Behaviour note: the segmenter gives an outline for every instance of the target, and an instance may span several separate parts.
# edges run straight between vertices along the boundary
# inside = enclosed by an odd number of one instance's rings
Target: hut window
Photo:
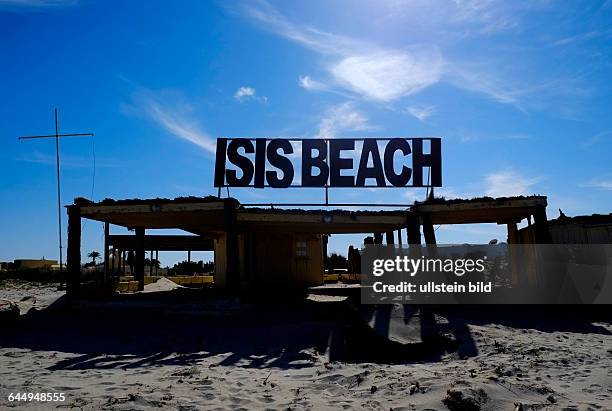
[[[296,256],[299,257],[306,257],[308,256],[307,247],[307,242],[303,241],[299,241],[297,242],[296,243]]]

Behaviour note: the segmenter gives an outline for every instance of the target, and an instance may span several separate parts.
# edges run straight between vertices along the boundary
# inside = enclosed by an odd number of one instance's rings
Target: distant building
[[[15,270],[52,270],[54,265],[55,266],[59,267],[57,260],[49,260],[42,258],[44,259],[15,259],[13,266]]]

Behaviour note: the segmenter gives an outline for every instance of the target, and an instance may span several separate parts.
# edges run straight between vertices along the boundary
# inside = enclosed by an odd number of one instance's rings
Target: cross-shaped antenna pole
[[[58,109],[54,108],[55,120],[55,134],[48,135],[26,136],[20,136],[19,140],[52,138],[55,138],[56,154],[56,164],[57,186],[58,225],[59,247],[59,263],[60,281],[63,281],[63,262],[62,251],[63,247],[62,242],[62,231],[61,208],[60,162],[59,137],[80,137],[89,136],[93,137],[94,133],[81,133],[59,134],[58,119]]]

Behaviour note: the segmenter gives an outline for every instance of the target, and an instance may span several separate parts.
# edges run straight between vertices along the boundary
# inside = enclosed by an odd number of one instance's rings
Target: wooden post
[[[394,245],[394,236],[393,231],[389,231],[391,232],[386,232],[386,241],[387,245]]]
[[[159,250],[156,250],[155,253],[155,262],[156,260],[155,267],[155,273],[156,277],[158,275],[159,265],[160,265],[159,260]]]
[[[397,231],[398,244],[400,247],[401,249],[402,243],[402,231],[403,230],[399,229]]]
[[[518,238],[518,234],[517,225],[514,221],[509,223],[507,223],[508,237],[507,241],[511,265],[511,277],[512,285],[516,286],[519,285],[520,278],[519,277],[520,269],[518,265],[519,261],[514,245],[519,243]]]
[[[417,216],[409,216],[408,218],[406,232],[407,230],[407,241],[409,245],[412,244],[419,245],[422,243],[420,229],[420,224]]]
[[[383,234],[379,232],[375,233],[373,233],[374,239],[374,244],[380,245],[381,243],[382,245],[383,238]]]
[[[325,270],[325,269],[328,265],[328,243],[329,235],[327,234],[323,234],[322,237],[323,257],[323,262],[324,272]]]
[[[153,276],[153,268],[154,262],[153,264],[154,258],[153,250],[150,250],[150,263],[149,276]]]
[[[549,231],[545,206],[537,206],[534,214],[535,232],[536,244],[551,244],[552,242],[551,236]]]
[[[407,242],[409,246],[409,250],[408,251],[411,258],[418,258],[421,254],[421,242],[422,244],[420,229],[420,225],[418,217],[413,215],[409,215],[407,219]]]
[[[135,273],[133,273],[134,279],[138,281],[138,290],[141,291],[144,289],[144,255],[145,257],[144,242],[145,230],[143,227],[135,228],[136,241],[135,242],[134,265]]]
[[[189,249],[187,252],[187,260],[189,264],[191,261],[191,252]]]
[[[226,246],[226,287],[231,292],[235,292],[239,291],[240,283],[240,274],[239,245],[237,227],[237,217],[235,207],[233,202],[226,200],[224,203],[224,220],[226,228],[227,237]]]
[[[103,254],[104,262],[104,273],[103,284],[107,284],[109,280],[109,246],[108,242],[109,234],[109,222],[104,222],[104,256]]]
[[[114,275],[115,271],[115,265],[117,257],[116,252],[117,250],[113,247],[112,257],[111,270],[110,270],[113,275]]]
[[[422,218],[423,224],[423,232],[425,240],[425,243],[429,245],[435,245],[436,243],[435,232],[432,222],[431,217],[429,214],[425,214]]]
[[[79,206],[74,205],[68,206],[68,232],[67,255],[67,294],[72,295],[79,291],[81,279],[81,255],[80,251],[81,245],[81,219]]]

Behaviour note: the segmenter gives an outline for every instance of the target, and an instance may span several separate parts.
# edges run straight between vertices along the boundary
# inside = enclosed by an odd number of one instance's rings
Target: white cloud
[[[304,76],[299,76],[299,83],[300,87],[310,91],[317,91],[326,90],[327,86],[323,83],[312,79],[310,76],[306,75]]]
[[[382,47],[365,42],[321,31],[311,27],[300,26],[289,21],[268,4],[260,1],[258,8],[251,4],[245,7],[246,13],[263,28],[296,42],[305,47],[325,55],[330,64],[327,68],[338,86],[369,99],[385,102],[393,101],[400,97],[416,93],[438,82],[442,73],[443,59],[439,51],[434,47],[415,49],[395,49]],[[307,89],[315,85],[308,76],[300,79],[301,86]]]
[[[496,197],[526,195],[533,194],[532,188],[540,178],[527,178],[511,170],[503,170],[487,175],[485,179],[485,192],[487,196]]]
[[[342,104],[330,107],[321,121],[319,127],[319,137],[335,137],[339,133],[350,131],[363,131],[375,129],[376,128],[369,123],[367,117],[355,108],[353,102],[346,102]]]
[[[256,94],[256,90],[254,88],[242,86],[234,94],[234,98],[240,101],[242,101],[246,100],[250,98],[254,98]]]
[[[392,101],[403,96],[414,94],[438,82],[442,72],[442,58],[438,50],[419,51],[411,52],[407,51],[381,50],[363,54],[354,54],[347,56],[331,67],[331,73],[338,82],[348,89],[367,98],[384,102]]]
[[[234,94],[234,98],[239,101],[242,102],[250,100],[257,100],[264,103],[268,100],[266,96],[257,96],[256,89],[251,87],[245,86],[241,86]]]
[[[406,110],[409,114],[421,121],[425,120],[435,113],[437,110],[435,106],[431,105],[420,105],[415,106],[409,106]]]
[[[174,136],[189,142],[209,152],[214,154],[216,145],[215,140],[202,130],[201,126],[198,121],[192,118],[192,107],[182,101],[182,97],[175,92],[166,91],[156,92],[142,88],[132,95],[131,103],[122,105],[122,111],[126,114],[132,114],[143,115],[156,123]]]

